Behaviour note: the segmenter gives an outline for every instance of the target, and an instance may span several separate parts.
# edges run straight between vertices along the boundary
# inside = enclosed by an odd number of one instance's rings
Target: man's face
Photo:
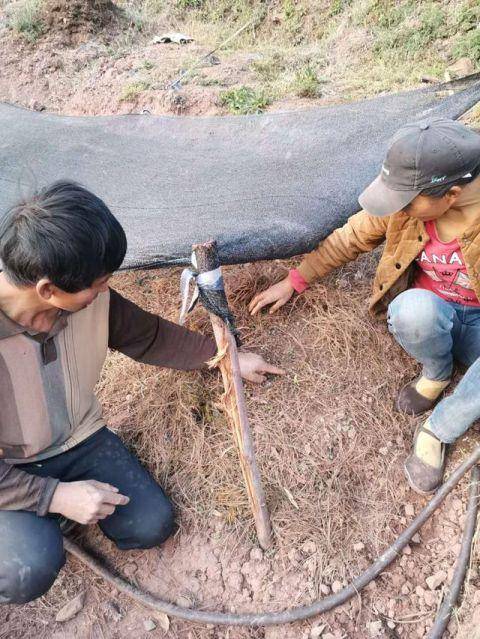
[[[93,302],[97,297],[99,293],[104,292],[108,290],[108,283],[111,277],[111,273],[99,278],[92,283],[91,287],[75,293],[69,293],[62,290],[48,282],[48,288],[44,288],[40,294],[43,298],[47,300],[50,305],[59,309],[71,312],[76,312],[85,308]]]
[[[436,220],[446,213],[456,202],[461,192],[461,187],[454,186],[442,197],[434,197],[422,195],[416,196],[413,201],[402,210],[407,216],[424,221],[429,221]]]

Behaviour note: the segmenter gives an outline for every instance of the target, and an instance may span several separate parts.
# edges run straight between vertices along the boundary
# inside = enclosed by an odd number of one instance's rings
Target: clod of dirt
[[[163,631],[166,633],[169,631],[170,627],[170,622],[169,618],[166,614],[162,613],[158,613],[156,616],[156,620],[159,624]]]
[[[372,637],[376,637],[380,635],[382,630],[382,622],[380,621],[377,621],[367,624],[367,628],[370,636]]]
[[[332,590],[335,594],[341,591],[343,587],[342,583],[339,581],[337,580],[333,582],[332,586]]]
[[[154,621],[151,619],[146,619],[143,624],[145,631],[149,632],[154,630],[156,629],[156,625]]]
[[[61,608],[54,619],[58,622],[65,622],[71,619],[82,610],[84,605],[85,599],[85,591],[83,591]]]
[[[449,75],[453,78],[458,78],[466,76],[475,72],[475,65],[471,59],[464,57],[459,59],[454,63],[447,68]]]
[[[47,0],[43,5],[42,9],[43,19],[48,29],[62,33],[70,44],[78,44],[88,38],[91,34],[96,33],[103,29],[120,13],[111,0],[78,0],[74,1],[64,0]]]
[[[426,582],[430,590],[434,590],[438,588],[446,580],[447,576],[446,572],[441,570],[426,579]]]
[[[116,602],[112,601],[106,601],[103,606],[103,609],[106,619],[115,623],[119,623],[124,617],[124,614]]]
[[[407,518],[413,518],[415,515],[415,510],[412,504],[409,503],[405,505],[405,514]]]
[[[316,626],[311,629],[310,634],[310,639],[318,639],[322,636],[326,626],[325,624],[321,624],[323,625]]]
[[[34,100],[31,102],[31,106],[32,110],[39,112],[45,111],[46,109],[45,105],[40,102],[36,100]]]

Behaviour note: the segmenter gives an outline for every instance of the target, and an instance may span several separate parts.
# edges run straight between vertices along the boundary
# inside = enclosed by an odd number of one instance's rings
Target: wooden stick
[[[234,337],[221,318],[213,313],[209,313],[219,353],[226,353],[219,362],[225,391],[224,399],[228,420],[233,432],[248,496],[254,518],[259,544],[264,549],[270,548],[272,544],[272,531],[268,512],[266,506],[263,488],[255,457],[254,446],[247,414],[240,370],[237,346]],[[215,242],[208,243],[193,246],[193,252],[196,258],[196,266],[199,273],[211,271],[220,266]],[[226,298],[224,291],[218,295],[224,298],[226,306]]]

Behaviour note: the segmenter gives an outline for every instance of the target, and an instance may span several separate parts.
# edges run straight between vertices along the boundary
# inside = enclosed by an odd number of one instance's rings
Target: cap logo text
[[[443,176],[433,176],[431,179],[431,183],[433,184],[443,182],[446,178],[447,176],[445,175]]]

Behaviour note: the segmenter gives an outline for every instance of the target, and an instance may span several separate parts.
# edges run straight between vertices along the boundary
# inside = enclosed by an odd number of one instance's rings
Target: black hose
[[[428,639],[441,639],[446,629],[450,619],[451,614],[457,602],[467,569],[470,558],[472,543],[476,527],[478,508],[479,492],[480,470],[479,466],[474,466],[471,473],[471,479],[465,526],[460,550],[455,567],[448,595],[444,599],[438,612],[433,626],[428,636]]]
[[[257,627],[284,624],[306,619],[326,612],[344,603],[356,595],[391,564],[414,535],[435,511],[468,470],[480,461],[480,445],[463,463],[454,470],[450,476],[410,525],[403,531],[389,548],[373,562],[371,566],[338,593],[326,597],[311,604],[285,611],[235,614],[194,610],[180,607],[144,592],[113,573],[84,550],[68,539],[65,539],[65,548],[95,572],[120,590],[142,604],[171,616],[198,623],[222,625],[241,625]]]

